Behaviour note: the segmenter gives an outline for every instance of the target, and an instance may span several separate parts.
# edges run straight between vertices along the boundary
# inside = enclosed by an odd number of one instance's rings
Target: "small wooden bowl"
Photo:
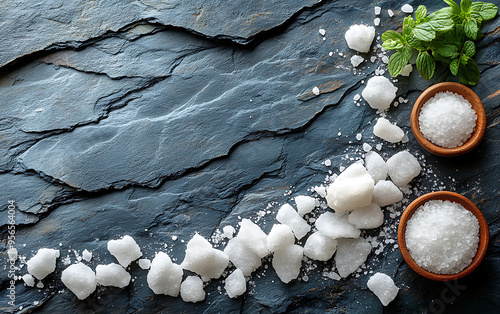
[[[432,280],[441,281],[447,281],[459,279],[471,273],[482,261],[486,253],[489,241],[489,231],[487,223],[484,217],[478,208],[467,198],[459,194],[448,191],[439,191],[426,194],[416,199],[406,208],[401,217],[398,229],[398,243],[399,249],[404,259],[410,267],[420,275]],[[438,274],[427,271],[418,265],[411,256],[406,246],[405,235],[407,223],[415,211],[422,205],[429,200],[446,200],[460,204],[466,209],[472,212],[479,222],[479,228],[480,238],[476,255],[469,266],[460,272],[455,274]]]
[[[426,89],[415,102],[411,115],[411,129],[418,143],[426,150],[435,155],[446,157],[452,157],[461,155],[469,152],[478,146],[484,135],[487,123],[485,109],[479,97],[469,88],[461,84],[452,82],[442,82],[434,85]],[[477,116],[476,126],[472,135],[463,145],[455,148],[444,148],[432,143],[424,137],[420,130],[419,123],[419,117],[422,106],[437,93],[449,91],[463,96],[467,101],[469,101]]]

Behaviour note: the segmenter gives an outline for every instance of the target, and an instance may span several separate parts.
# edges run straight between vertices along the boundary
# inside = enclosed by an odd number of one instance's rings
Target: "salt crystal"
[[[271,252],[278,250],[287,246],[294,244],[295,238],[291,228],[289,226],[282,224],[274,224],[270,232],[267,237],[267,245]]]
[[[386,64],[388,64],[389,60],[389,58],[388,57],[384,55],[382,58],[382,61]],[[385,74],[385,71],[384,72]]]
[[[203,280],[196,276],[189,276],[181,283],[180,291],[181,297],[184,302],[190,302],[194,303],[202,301],[205,299],[205,292],[203,288]]]
[[[309,232],[311,228],[303,218],[296,212],[292,206],[288,204],[283,204],[279,210],[276,217],[279,222],[283,224],[288,225],[292,230],[296,238],[299,240],[303,237]]]
[[[304,255],[311,259],[321,261],[326,261],[330,259],[336,251],[337,241],[331,238],[324,235],[320,232],[316,232],[309,236],[304,246]]]
[[[151,261],[148,259],[139,259],[138,262],[140,268],[146,270],[148,270],[149,269],[151,265]]]
[[[387,167],[386,163],[381,156],[377,153],[373,151],[368,151],[365,156],[365,162],[366,168],[368,172],[375,182],[377,182],[381,180],[385,180],[387,176]]]
[[[131,278],[130,274],[120,265],[115,263],[111,263],[107,265],[97,265],[96,270],[96,276],[97,284],[104,286],[111,286],[115,287],[122,288],[126,287],[129,283]]]
[[[375,15],[379,15],[381,12],[381,8],[380,6],[376,6],[374,7]]]
[[[319,96],[320,92],[319,88],[315,86],[312,90],[313,94],[317,96],[318,94]]]
[[[82,263],[81,263],[71,265],[64,270],[61,275],[61,280],[66,287],[76,295],[78,299],[82,300],[86,298],[95,291],[97,284],[96,276],[93,270],[88,266]]]
[[[350,48],[363,53],[369,52],[371,44],[375,36],[375,31],[374,27],[370,26],[361,25],[353,24],[345,34],[345,38],[347,42],[349,48]]]
[[[373,197],[372,201],[376,204],[382,207],[393,204],[402,200],[403,198],[403,194],[397,186],[393,182],[381,180],[375,184],[373,193]]]
[[[398,88],[393,85],[388,79],[382,76],[374,76],[368,80],[367,84],[362,93],[363,98],[369,103],[370,107],[380,110],[386,110],[389,108],[392,101],[396,96]]]
[[[389,17],[390,17],[394,16],[394,12],[393,11],[389,9],[387,12],[388,12]]]
[[[82,252],[82,258],[86,261],[88,262],[89,261],[92,259],[92,252],[91,252],[86,249]]]
[[[22,276],[23,281],[24,281],[27,286],[32,287],[35,285],[35,280],[33,276],[29,274],[26,274]]]
[[[375,18],[374,20],[374,24],[375,26],[379,26],[380,24],[380,18]]]
[[[224,250],[224,252],[229,258],[229,259],[235,266],[243,271],[244,275],[248,276],[259,267],[261,266],[261,258],[252,250],[247,246],[240,236],[237,236],[229,241]],[[292,244],[293,242],[293,233],[292,235]]]
[[[168,255],[163,252],[158,252],[152,261],[147,276],[147,282],[150,289],[156,294],[162,294],[177,297],[179,293],[183,274],[182,266],[173,263]]]
[[[42,283],[41,281],[37,283],[36,286],[37,288],[41,289],[45,288],[44,287],[43,281]]]
[[[330,159],[326,159],[324,162],[324,165],[328,167],[332,166],[331,165],[331,160]]]
[[[342,172],[327,189],[327,202],[329,207],[340,213],[360,207],[367,206],[371,201],[374,182],[367,170],[360,163],[354,163]]]
[[[291,245],[286,247],[275,252],[272,262],[273,267],[277,275],[283,283],[287,283],[294,279],[298,277],[300,270],[303,258],[303,247],[296,245]]]
[[[337,281],[341,279],[341,277],[336,273],[332,271],[333,272],[330,272],[326,273],[326,275],[327,277]]]
[[[232,226],[228,225],[223,227],[223,237],[224,237],[228,239],[232,239],[235,232],[235,228]]]
[[[118,261],[123,267],[127,267],[131,262],[137,259],[143,255],[139,247],[133,238],[129,235],[125,235],[124,237],[118,240],[110,240],[107,245],[109,251]]]
[[[306,214],[310,213],[315,207],[319,205],[318,201],[315,198],[308,196],[301,195],[294,198],[299,215],[303,216]],[[325,164],[326,166],[326,161]],[[330,164],[331,166],[331,161]]]
[[[408,13],[409,14],[413,12],[413,8],[412,6],[408,4],[404,4],[401,8],[401,11],[405,13]]]
[[[359,142],[362,138],[362,134],[358,133],[357,135],[356,133],[356,138]]]
[[[335,257],[336,266],[340,276],[343,278],[356,271],[366,260],[368,256],[371,251],[371,245],[362,238],[356,239],[338,239],[337,250]]]
[[[366,143],[363,143],[363,150],[366,152],[368,152],[372,150],[372,146]]]
[[[398,293],[399,289],[394,283],[391,277],[382,273],[378,272],[371,276],[367,283],[368,288],[377,296],[383,305],[383,306],[387,306],[391,301],[395,299]]]
[[[333,239],[342,238],[358,238],[360,235],[360,230],[348,221],[348,216],[346,215],[341,216],[331,212],[327,212],[320,215],[315,222],[315,225],[320,233]]]
[[[358,55],[353,55],[355,56],[352,56],[350,60],[352,65],[354,66],[352,67],[356,67],[360,65],[364,60],[364,58]]]
[[[41,280],[54,271],[56,267],[56,260],[60,255],[60,251],[58,250],[46,248],[41,248],[31,259],[26,262],[27,266],[27,271],[37,279]]]
[[[223,252],[213,248],[209,242],[199,234],[195,234],[187,244],[185,258],[181,264],[182,268],[189,270],[203,276],[211,278],[219,278],[227,267],[229,262],[229,257]],[[150,273],[153,268],[154,260],[152,263]]]
[[[230,298],[235,298],[245,293],[246,289],[246,281],[243,272],[239,269],[235,269],[225,280],[225,289],[227,293]]]
[[[409,76],[413,69],[413,66],[411,64],[407,64],[403,69],[401,73],[399,74],[402,76],[407,76],[405,77]]]
[[[373,64],[376,60],[378,58],[375,56],[371,56],[370,59],[370,60]]]
[[[354,101],[357,101],[362,97],[358,94],[356,94],[353,98]]]
[[[261,258],[269,254],[270,252],[267,246],[267,236],[258,225],[254,223],[248,219],[242,219],[240,229],[238,233],[238,237],[245,243],[245,245]]]
[[[392,123],[388,120],[382,117],[380,117],[374,127],[373,131],[374,135],[391,143],[396,143],[401,141],[404,135],[404,131],[400,128]]]
[[[388,159],[386,163],[388,167],[388,173],[392,181],[398,186],[403,186],[407,184],[415,177],[420,173],[421,167],[417,159],[411,154],[405,150],[395,154],[390,158]]]
[[[382,225],[384,220],[384,215],[380,207],[376,204],[372,203],[365,207],[357,209],[351,212],[348,217],[348,221],[359,229],[371,229],[376,228]]]
[[[323,36],[326,34],[326,30],[324,29],[319,29],[319,33]]]
[[[315,190],[314,191],[319,195],[322,197],[326,197],[326,187],[324,186],[316,186],[312,188]]]

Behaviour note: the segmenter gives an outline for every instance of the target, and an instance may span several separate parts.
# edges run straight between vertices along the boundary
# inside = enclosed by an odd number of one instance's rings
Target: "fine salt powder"
[[[419,117],[419,121],[420,129],[424,137],[436,145],[446,148],[454,148],[463,145],[469,139],[473,132],[477,121],[477,116],[470,103],[460,95],[450,92],[440,92],[426,102],[422,107]]]
[[[477,252],[479,240],[479,223],[475,216],[458,203],[448,201],[436,200],[430,200],[418,208],[409,220],[407,224],[405,237],[407,247],[412,257],[418,265],[431,272],[441,274],[455,274],[466,268],[472,261]]]

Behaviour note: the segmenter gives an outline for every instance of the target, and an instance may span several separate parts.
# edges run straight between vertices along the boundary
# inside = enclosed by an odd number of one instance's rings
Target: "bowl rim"
[[[450,157],[457,156],[468,153],[479,145],[485,133],[487,121],[486,120],[486,113],[483,105],[479,97],[468,87],[459,83],[453,82],[443,82],[431,86],[424,91],[417,99],[414,104],[411,115],[411,128],[415,138],[420,145],[426,150],[436,155],[444,157]],[[432,143],[424,137],[419,128],[419,116],[422,106],[432,97],[439,92],[443,92],[448,91],[461,95],[471,103],[472,107],[476,112],[477,117],[476,126],[470,138],[461,146],[454,148],[445,148]]]
[[[474,203],[467,198],[457,193],[449,191],[438,191],[425,194],[416,199],[411,203],[407,207],[402,214],[398,228],[398,247],[404,259],[411,268],[421,276],[437,281],[449,281],[459,279],[465,277],[478,267],[484,258],[488,247],[489,239],[489,231],[487,222],[480,210],[476,207]],[[457,274],[437,274],[426,270],[416,263],[411,256],[407,248],[405,238],[406,226],[408,221],[416,210],[423,204],[430,200],[447,200],[461,204],[463,207],[472,212],[479,222],[479,238],[478,250],[470,265]]]

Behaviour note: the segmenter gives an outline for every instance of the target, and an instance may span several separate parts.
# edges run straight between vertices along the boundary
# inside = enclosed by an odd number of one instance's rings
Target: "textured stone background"
[[[156,251],[165,250],[179,262],[183,260],[185,244],[196,231],[208,238],[229,223],[235,227],[240,217],[257,220],[257,212],[274,203],[258,223],[269,233],[279,205],[323,182],[328,170],[335,172],[362,157],[361,143],[374,145],[382,142],[372,136],[372,125],[378,115],[363,102],[359,108],[352,101],[382,62],[365,62],[355,74],[348,59],[355,53],[348,49],[342,35],[354,23],[373,24],[375,4],[383,7],[377,35],[401,25],[401,1],[238,1],[73,0],[54,0],[39,2],[17,0],[0,3],[0,206],[2,249],[0,307],[7,307],[6,246],[7,200],[17,201],[17,249],[29,259],[39,247],[61,248],[63,258],[88,248],[95,254],[89,266],[115,261],[106,249],[107,241],[130,233],[137,241],[146,257],[152,259]],[[495,312],[500,305],[499,173],[500,21],[498,17],[482,27],[485,34],[475,58],[483,74],[474,90],[485,104],[488,120],[486,135],[480,147],[466,156],[450,159],[434,157],[419,147],[411,134],[409,118],[412,104],[422,90],[434,83],[422,79],[416,71],[396,83],[399,95],[410,101],[389,110],[389,117],[404,129],[410,139],[408,144],[384,145],[379,153],[386,158],[406,148],[425,164],[425,171],[413,184],[398,212],[420,194],[440,189],[454,190],[472,199],[483,212],[491,229],[490,247],[483,263],[472,275],[450,286],[419,277],[405,264],[398,250],[389,245],[381,255],[370,254],[366,268],[391,275],[401,289],[398,298],[384,309],[366,286],[369,275],[352,276],[339,282],[322,278],[322,269],[331,269],[331,263],[313,263],[317,268],[302,271],[310,280],[281,284],[271,267],[257,270],[244,296],[233,300],[217,290],[224,284],[216,279],[206,286],[206,301],[190,305],[177,298],[153,295],[146,282],[146,272],[134,264],[130,270],[135,280],[127,289],[101,288],[85,301],[80,301],[59,282],[64,265],[59,259],[56,273],[44,280],[45,289],[29,288],[18,282],[16,303],[25,312],[83,313],[216,312],[420,312],[429,307],[454,312]],[[380,240],[396,238],[397,221],[388,214],[384,226],[391,230]],[[408,1],[416,7],[424,3],[431,12],[445,4],[438,1]],[[327,157],[333,161],[330,169],[321,164]],[[310,90],[318,85],[322,93],[316,97]],[[326,40],[317,32],[319,28],[327,29]],[[391,9],[397,14],[389,19],[386,9]],[[364,135],[361,141],[355,139],[357,133]],[[365,234],[379,235],[380,229]]]

